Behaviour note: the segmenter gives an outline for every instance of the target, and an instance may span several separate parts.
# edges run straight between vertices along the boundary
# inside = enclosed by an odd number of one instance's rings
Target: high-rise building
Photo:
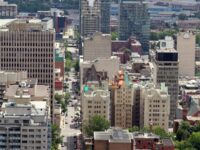
[[[84,85],[82,95],[81,97],[82,101],[83,121],[87,121],[92,117],[95,115],[101,116],[102,117],[109,121],[110,121],[110,93],[108,89],[108,83],[106,82],[99,84],[99,82],[104,82],[102,81],[88,81],[86,85]]]
[[[3,149],[9,149],[24,150],[28,149],[49,150],[50,148],[50,135],[51,131],[49,127],[50,125],[48,121],[47,115],[46,112],[47,107],[45,101],[34,101],[27,104],[18,104],[14,102],[7,102],[3,103],[0,114],[0,148]]]
[[[95,34],[90,37],[84,39],[84,47],[83,56],[85,61],[91,61],[95,60],[99,58],[110,58],[111,56],[111,36],[108,34],[103,34],[99,32],[96,32]]]
[[[51,136],[50,123],[50,119],[49,104],[50,96],[49,87],[44,85],[37,85],[37,80],[33,79],[25,80],[19,83],[20,84],[10,85],[6,90],[5,97],[5,101],[2,105],[0,115],[0,149],[9,149],[24,150],[28,149],[49,150],[50,148],[50,140]]]
[[[114,126],[124,128],[129,128],[133,126],[133,117],[132,119],[133,113],[133,89],[128,79],[128,76],[121,71],[119,71],[118,76],[116,76],[111,86],[111,105],[112,115],[111,113],[112,125]]]
[[[163,50],[159,49],[161,50],[157,50],[153,59],[153,75],[152,73],[154,83],[157,87],[160,86],[161,83],[165,83],[165,84],[168,88],[168,92],[170,96],[170,118],[171,120],[175,118],[175,114],[177,106],[178,94],[178,54],[176,50],[175,49],[171,49]]]
[[[28,78],[38,78],[38,84],[47,85],[51,88],[52,97],[53,97],[54,85],[54,53],[55,31],[51,29],[46,30],[42,24],[33,22],[16,20],[17,21],[12,22],[5,27],[2,26],[0,30],[0,70],[9,71],[27,71]],[[53,98],[51,103],[51,110],[53,114]]]
[[[8,4],[8,2],[4,2],[4,0],[0,0],[0,18],[15,18],[17,14],[17,5],[15,4]]]
[[[154,127],[158,126],[168,131],[169,118],[170,108],[170,96],[168,95],[168,91],[167,86],[166,88],[164,84],[161,84],[161,88],[157,88],[153,85],[155,84],[147,84],[143,89],[142,91],[141,98],[143,102],[143,115],[141,115],[143,123],[141,125],[144,127]]]
[[[104,33],[108,33],[106,34],[110,33],[110,9],[111,5],[110,0],[101,0],[101,32]]]
[[[119,24],[119,39],[122,40],[126,40],[130,37],[132,36],[136,36],[137,40],[138,40],[141,42],[143,50],[144,53],[149,51],[149,45],[150,27],[150,19],[147,8],[147,3],[140,0],[133,1],[131,0],[121,0],[120,5]]]
[[[179,75],[182,76],[194,76],[195,74],[195,55],[196,41],[196,37],[194,33],[190,32],[181,32],[177,34],[177,49],[179,57]]]
[[[80,5],[80,14],[81,12],[80,18],[81,24],[80,22],[81,30],[81,35],[83,36],[87,36],[92,34],[96,32],[96,31],[100,31],[103,33],[109,33],[110,31],[110,0],[81,0]]]

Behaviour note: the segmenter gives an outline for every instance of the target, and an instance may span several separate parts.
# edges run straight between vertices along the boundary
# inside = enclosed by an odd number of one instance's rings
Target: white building
[[[44,101],[32,101],[27,104],[23,104],[12,102],[7,102],[3,103],[0,114],[0,149],[7,149],[12,150],[10,149],[21,150],[50,150],[50,135],[51,131],[49,125],[50,127],[50,124],[48,116],[48,110],[47,103]]]
[[[196,41],[196,37],[194,33],[190,32],[179,32],[177,36],[177,48],[179,59],[179,75],[182,76],[194,76],[195,74],[195,55]]]
[[[165,84],[161,84],[161,88],[155,88],[154,84],[148,84],[143,88],[142,93],[142,98],[144,110],[143,109],[144,114],[142,115],[143,119],[140,120],[143,120],[143,127],[147,127],[151,126],[155,127],[158,126],[168,131],[169,118],[170,110],[170,95],[168,94],[168,90]]]
[[[103,86],[99,86],[99,85],[98,81],[94,82],[88,82],[86,86],[85,84],[83,89],[82,96],[82,102],[83,120],[86,121],[88,120],[95,115],[98,115],[103,117],[107,120],[109,121],[110,119],[110,93],[108,89],[108,85],[104,84]]]

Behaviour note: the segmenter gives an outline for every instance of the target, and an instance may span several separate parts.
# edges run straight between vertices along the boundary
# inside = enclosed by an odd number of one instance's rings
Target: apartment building
[[[141,115],[142,119],[141,119],[143,123],[142,124],[143,127],[154,127],[158,126],[168,131],[169,118],[170,110],[170,96],[169,96],[167,87],[162,83],[160,88],[159,89],[154,86],[154,84],[148,84],[143,88],[141,96],[142,97],[143,105],[143,115]]]
[[[84,47],[83,56],[85,61],[92,61],[99,58],[108,58],[108,60],[111,56],[111,35],[107,34],[103,34],[99,32],[97,32],[93,35],[89,37],[84,39]]]
[[[194,33],[189,31],[187,32],[182,32],[178,33],[177,38],[177,49],[179,57],[179,75],[182,76],[194,76],[195,74],[195,59],[196,41],[196,37]]]
[[[92,117],[96,115],[102,116],[104,118],[109,121],[110,121],[110,93],[108,89],[108,84],[105,82],[100,85],[99,82],[100,81],[88,81],[86,85],[84,85],[82,96],[82,107],[83,117],[83,121],[87,121]]]
[[[48,116],[48,109],[46,101],[30,101],[26,104],[13,102],[14,101],[10,101],[8,102],[4,102],[1,109],[0,114],[0,149],[19,150],[50,150],[50,134],[51,132],[50,127],[50,123],[47,116]]]
[[[0,70],[9,71],[27,71],[28,78],[38,78],[38,84],[45,85],[49,86],[51,90],[52,96],[53,98],[54,84],[54,51],[55,33],[53,29],[46,29],[40,22],[28,20],[16,20],[11,22],[5,27],[4,25],[0,30]],[[51,102],[51,109],[53,114],[53,99]]]
[[[158,87],[162,84],[160,83],[165,83],[165,84],[168,88],[168,93],[170,96],[170,120],[172,120],[175,118],[175,114],[177,106],[178,94],[178,72],[179,68],[178,61],[178,54],[176,50],[174,49],[167,49],[165,50],[156,50],[155,56],[154,57],[152,61],[152,76],[154,84]]]
[[[149,51],[149,46],[150,28],[150,19],[147,8],[147,3],[142,1],[123,0],[121,0],[120,3],[119,25],[119,39],[122,40],[126,40],[130,37],[135,35],[138,41],[141,42],[142,48],[144,53]]]
[[[0,18],[15,18],[17,14],[17,5],[15,4],[8,4],[8,2],[3,1],[5,0],[0,0]]]
[[[124,128],[128,128],[133,126],[133,116],[132,118],[133,112],[133,89],[131,83],[129,82],[127,74],[123,74],[125,73],[123,71],[119,71],[117,77],[116,75],[112,84],[111,82],[111,95],[112,103],[111,101],[112,109],[112,125],[118,127]]]

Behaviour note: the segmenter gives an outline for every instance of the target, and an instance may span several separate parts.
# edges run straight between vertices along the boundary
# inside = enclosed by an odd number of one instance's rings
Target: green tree
[[[188,141],[195,149],[200,150],[200,132],[194,132],[194,134],[193,132],[191,136],[190,136]]]
[[[60,145],[63,141],[63,137],[60,136],[61,130],[58,125],[54,124],[51,126],[52,141],[51,146],[51,150],[58,150],[59,143]]]
[[[109,128],[110,126],[110,125],[109,121],[102,117],[97,115],[95,115],[95,116],[89,119],[89,121],[84,123],[83,126],[83,130],[85,134],[91,137],[93,136],[94,131],[103,131]]]
[[[191,133],[190,132],[191,128],[188,122],[184,121],[183,121],[177,131],[176,136],[176,140],[180,141],[185,140],[187,140]]]
[[[170,136],[163,128],[159,127],[154,127],[152,132],[157,135],[158,135],[162,138],[169,138]]]
[[[57,92],[54,96],[55,100],[59,103],[60,103],[62,99],[62,95],[59,95]]]
[[[111,32],[111,38],[112,40],[116,40],[119,36],[118,32]]]
[[[131,132],[140,131],[140,128],[138,126],[134,126],[128,129],[130,133]]]
[[[74,67],[76,72],[79,72],[80,67],[79,64],[79,60],[76,60],[74,63]]]
[[[72,60],[68,59],[66,59],[65,62],[65,71],[70,71],[70,70],[72,66]]]

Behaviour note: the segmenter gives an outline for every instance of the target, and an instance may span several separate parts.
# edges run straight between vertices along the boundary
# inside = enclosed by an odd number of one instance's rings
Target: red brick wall
[[[101,141],[103,140],[99,141],[95,140],[94,143],[94,150],[107,150],[107,145],[108,147],[107,142],[108,141]]]
[[[132,143],[109,143],[109,149],[107,150],[132,150]],[[105,149],[100,149],[103,150]]]

